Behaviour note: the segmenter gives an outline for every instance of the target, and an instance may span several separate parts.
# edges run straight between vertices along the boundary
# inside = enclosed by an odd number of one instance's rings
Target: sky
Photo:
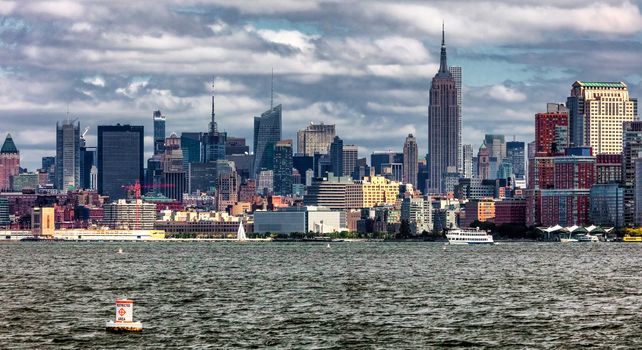
[[[167,132],[206,131],[210,117],[210,85],[213,80],[216,87],[216,112],[219,129],[227,131],[229,136],[246,137],[252,145],[253,117],[270,108],[270,75],[274,69],[274,101],[283,105],[283,139],[296,139],[296,131],[315,121],[336,124],[337,134],[348,144],[358,144],[361,158],[379,150],[401,150],[407,134],[415,134],[422,155],[427,151],[427,119],[429,82],[438,69],[442,21],[445,25],[449,65],[463,66],[462,142],[477,149],[486,133],[503,134],[527,143],[533,139],[535,113],[545,111],[547,102],[564,102],[574,81],[625,81],[634,97],[640,97],[642,83],[642,17],[639,2],[570,0],[440,1],[369,1],[331,0],[177,1],[155,0],[119,1],[0,1],[0,138],[10,132],[22,156],[21,164],[32,170],[39,167],[41,157],[55,154],[55,122],[77,117],[83,129],[88,126],[88,146],[95,146],[97,125],[121,124],[145,125],[147,157],[152,153],[152,113],[159,108],[167,118]]]

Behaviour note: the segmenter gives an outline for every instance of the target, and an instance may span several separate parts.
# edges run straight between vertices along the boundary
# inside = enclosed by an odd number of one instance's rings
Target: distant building
[[[636,192],[640,190],[636,186],[635,179],[636,175],[635,162],[640,156],[642,152],[642,121],[633,121],[629,122],[624,122],[622,140],[623,144],[622,157],[622,164],[621,168],[622,174],[622,182],[624,189],[624,221],[626,226],[635,224]]]
[[[623,227],[624,223],[623,206],[624,189],[618,183],[603,183],[594,185],[590,191],[590,201],[589,220],[595,225],[607,227]],[[636,207],[636,216],[639,209]]]
[[[233,205],[239,201],[238,194],[240,186],[240,178],[236,172],[232,172],[219,175],[217,183],[216,198],[216,211],[226,211],[228,207]]]
[[[121,187],[134,184],[138,181],[144,183],[143,170],[144,144],[144,126],[119,125],[114,126],[98,126],[98,145],[97,149],[98,161],[97,167],[98,173],[98,193],[109,196],[111,200],[123,199],[126,198],[126,190]]]
[[[154,136],[153,134],[154,140],[154,154],[160,154],[164,153],[164,146],[166,135],[165,127],[166,121],[166,117],[162,115],[160,110],[158,110],[153,112],[153,126]]]
[[[119,199],[118,201],[104,205],[104,215],[103,224],[113,229],[121,229],[123,228],[135,230],[150,230],[154,229],[154,224],[156,220],[156,204],[145,203],[141,200],[137,200],[133,202],[129,202],[123,199]]]
[[[10,180],[12,176],[18,175],[20,170],[20,154],[10,134],[7,134],[6,138],[0,150],[0,191],[5,191],[10,190],[11,186]]]
[[[459,167],[461,150],[461,109],[458,103],[458,92],[456,80],[448,69],[446,53],[445,36],[442,30],[442,40],[440,64],[439,70],[432,80],[430,91],[428,121],[428,157],[429,177],[428,193],[440,193],[444,192],[440,187],[442,183],[441,178],[449,166]]]
[[[180,139],[181,143],[181,147],[183,151],[184,160],[186,164],[195,163],[201,162],[201,141],[203,137],[202,133],[198,132],[182,132]]]
[[[273,182],[274,194],[283,196],[292,194],[293,174],[293,163],[292,159],[293,153],[293,149],[292,140],[282,140],[276,143],[274,153],[274,168],[273,172],[274,176]]]
[[[401,204],[401,219],[407,221],[410,225],[413,234],[420,234],[424,231],[431,232],[433,228],[432,215],[432,206],[430,201],[425,198],[421,197],[419,198],[404,198]]]
[[[637,120],[637,99],[630,97],[627,85],[622,82],[598,82],[576,81],[572,86],[570,95],[567,99],[567,106],[569,110],[571,143],[575,146],[587,146],[592,147],[596,155],[604,153],[622,153],[622,123]]]
[[[601,154],[596,157],[597,161],[596,166],[596,183],[600,184],[613,183],[620,183],[622,179],[622,154]]]
[[[330,153],[329,151],[330,159],[330,171],[338,176],[342,176],[344,174],[343,163],[343,140],[336,135],[330,145]]]
[[[568,147],[568,139],[563,136],[567,135],[569,124],[567,112],[556,113],[537,113],[535,116],[535,151],[537,156],[550,156],[556,154],[562,153],[564,148]]]
[[[393,164],[397,163],[399,164],[403,164],[403,153],[390,151],[385,152],[375,152],[371,154],[371,160],[370,165],[373,170],[374,168],[374,175],[383,175],[383,164]]]
[[[208,132],[202,135],[201,144],[202,149],[201,152],[202,162],[215,162],[221,160],[225,160],[226,152],[225,153],[227,137],[227,132],[219,132],[215,116],[215,107],[214,84],[212,84],[211,109],[211,119]]]
[[[246,143],[246,139],[238,137],[227,137],[225,148],[225,152],[226,156],[241,154],[249,154],[249,147]]]
[[[256,191],[260,194],[264,194],[265,195],[274,193],[274,170],[261,170],[258,175]]]
[[[510,141],[506,143],[506,156],[512,167],[513,172],[517,179],[525,179],[525,143],[517,141]]]
[[[300,154],[308,156],[312,156],[316,153],[323,154],[327,154],[329,150],[329,147],[335,136],[335,124],[323,124],[325,123],[316,124],[312,123],[304,129],[297,132],[297,154]]]
[[[56,187],[61,190],[75,189],[80,186],[80,125],[71,121],[66,121],[61,124],[56,122]]]
[[[482,179],[490,179],[491,175],[490,160],[490,152],[486,145],[484,141],[480,147],[478,153],[477,157],[478,161],[478,178]]]
[[[462,146],[463,171],[462,176],[462,177],[467,178],[472,178],[473,176],[473,150],[472,145],[468,144],[466,144]]]
[[[486,134],[484,140],[485,144],[489,151],[489,156],[497,158],[499,164],[506,156],[506,147],[505,136],[503,135],[490,134]]]
[[[358,147],[355,145],[343,145],[343,172],[342,176],[350,176],[354,170],[357,164],[358,156]]]
[[[48,178],[47,183],[50,184],[55,185],[55,172],[56,168],[55,161],[56,163],[55,156],[45,156],[47,157],[42,157],[41,169],[45,170],[48,174]]]
[[[263,113],[258,117],[254,117],[254,174],[258,175],[263,170],[273,170],[274,166],[274,148],[277,142],[281,140],[282,128],[282,106],[278,105]]]
[[[501,201],[497,201],[494,203],[495,209],[495,217],[493,221],[496,225],[509,224],[513,224],[524,225],[526,217],[526,203],[524,199],[506,199]]]
[[[39,182],[40,184],[38,173],[22,173],[10,177],[11,187],[12,191],[16,192],[20,192],[26,189],[35,190],[39,188]]]
[[[417,181],[418,169],[418,149],[416,139],[412,134],[409,134],[406,139],[404,144],[403,151],[403,179],[402,179],[404,183],[412,184],[415,189],[418,185]]]

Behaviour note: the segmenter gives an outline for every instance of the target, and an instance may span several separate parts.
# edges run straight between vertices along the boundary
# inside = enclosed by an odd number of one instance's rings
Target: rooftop
[[[627,88],[626,84],[622,82],[605,82],[583,81],[578,81],[577,83],[581,86],[589,87],[610,88]]]
[[[0,153],[18,153],[18,150],[10,134],[8,134],[2,147],[0,150]]]

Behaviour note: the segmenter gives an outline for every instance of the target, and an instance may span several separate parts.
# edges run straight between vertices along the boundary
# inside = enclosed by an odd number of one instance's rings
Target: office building
[[[38,173],[21,173],[10,177],[11,190],[15,192],[20,192],[27,189],[34,190],[38,189],[40,184],[39,177]]]
[[[458,92],[455,79],[448,69],[446,53],[445,36],[442,29],[442,40],[440,64],[439,70],[432,80],[430,91],[428,123],[428,137],[429,143],[428,152],[429,180],[428,193],[440,193],[444,192],[440,187],[442,183],[441,178],[449,166],[460,167],[459,161],[461,150],[461,111],[457,101]]]
[[[472,145],[468,144],[462,146],[462,156],[463,170],[462,177],[467,178],[472,178],[473,176],[473,150]]]
[[[61,190],[65,191],[69,189],[74,189],[80,186],[80,126],[78,122],[68,120],[62,123],[56,123],[56,187]]]
[[[216,189],[216,211],[226,211],[229,206],[232,206],[239,201],[238,196],[239,191],[240,187],[240,178],[236,172],[232,171],[227,173],[220,174],[218,177]]]
[[[274,168],[273,172],[274,176],[273,182],[274,194],[283,196],[292,194],[293,176],[292,177],[293,169],[293,149],[292,140],[281,140],[275,144],[274,159]]]
[[[630,97],[627,85],[622,82],[598,82],[576,81],[571,87],[571,95],[567,99],[567,106],[569,110],[570,134],[571,143],[575,146],[588,146],[593,148],[593,152],[597,155],[605,153],[622,153],[622,123],[637,119],[637,99]]]
[[[343,164],[343,140],[336,135],[330,145],[329,153],[330,159],[330,171],[334,174],[341,177],[344,173]]]
[[[636,186],[635,180],[636,176],[635,161],[639,158],[642,151],[642,121],[632,121],[623,123],[623,131],[622,140],[623,144],[622,157],[622,165],[621,169],[622,175],[622,182],[624,189],[624,215],[625,225],[631,225],[635,224],[636,192],[640,190]]]
[[[525,179],[525,143],[517,141],[510,141],[506,143],[506,158],[511,165],[513,173],[517,179]]]
[[[351,176],[357,164],[358,156],[358,147],[355,145],[343,145],[343,172],[342,176]]]
[[[166,117],[162,115],[160,110],[158,110],[153,112],[153,131],[154,133],[153,138],[154,146],[154,154],[160,154],[164,153],[164,146],[166,135],[165,125],[166,123]]]
[[[404,198],[401,204],[401,220],[404,220],[408,222],[410,226],[412,234],[415,235],[421,234],[424,232],[431,232],[433,227],[432,216],[432,205],[429,199],[421,197],[417,198]]]
[[[181,148],[183,151],[183,159],[186,164],[185,168],[187,169],[187,164],[201,162],[201,141],[203,137],[203,134],[199,132],[182,132],[180,138],[181,144]]]
[[[600,184],[613,183],[620,183],[622,180],[622,154],[601,154],[596,156],[596,183]]]
[[[412,184],[415,189],[417,189],[418,161],[419,156],[418,152],[418,148],[417,144],[416,139],[412,134],[409,134],[406,139],[404,143],[403,152],[403,183]]]
[[[18,175],[20,170],[20,154],[10,134],[7,134],[6,138],[0,150],[0,191],[7,191],[11,189],[11,184],[10,180],[12,176]]]
[[[486,134],[484,140],[485,144],[489,151],[489,156],[496,158],[499,164],[506,156],[506,144],[504,135]]]
[[[371,153],[371,160],[370,165],[373,170],[374,168],[374,175],[383,175],[383,164],[403,164],[403,153],[390,151],[384,152],[377,152],[379,151]]]
[[[568,136],[569,118],[567,112],[556,113],[555,111],[550,113],[537,113],[535,116],[535,152],[537,156],[549,156],[562,153],[567,146],[568,148]]]
[[[478,151],[477,160],[478,169],[477,173],[479,179],[490,179],[491,170],[490,163],[490,151],[484,141],[480,147]]]
[[[246,139],[238,137],[230,137],[228,136],[226,141],[225,148],[225,152],[226,156],[241,154],[249,154],[249,147],[246,143]]]
[[[132,185],[137,182],[144,183],[143,167],[144,147],[144,127],[140,126],[122,125],[118,124],[111,126],[98,126],[98,143],[97,152],[98,160],[97,164],[98,176],[98,192],[103,195],[109,196],[111,200],[123,199],[126,198],[126,190],[122,186]]]
[[[312,156],[316,153],[323,154],[327,154],[330,146],[335,136],[335,124],[325,124],[322,122],[319,124],[310,123],[305,129],[297,131],[297,154]]]
[[[104,212],[103,225],[113,229],[149,230],[154,229],[154,224],[157,216],[155,204],[146,203],[141,200],[127,201],[123,198],[118,200],[104,205]]]
[[[595,184],[590,191],[590,203],[589,218],[592,224],[607,227],[623,227],[624,223],[623,207],[624,188],[616,183],[604,183],[600,184]],[[640,211],[641,208],[636,208],[636,217],[641,217],[637,214],[642,214]]]
[[[281,140],[282,130],[282,106],[278,105],[263,113],[258,117],[254,117],[254,143],[253,147],[254,151],[254,174],[257,175],[263,170],[273,170],[274,166],[274,148],[277,142]]]

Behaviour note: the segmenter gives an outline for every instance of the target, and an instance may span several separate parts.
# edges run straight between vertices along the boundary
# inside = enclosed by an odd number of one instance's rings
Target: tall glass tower
[[[80,129],[79,122],[75,122],[68,120],[61,124],[57,123],[56,128],[56,187],[61,190],[74,189],[80,186]]]
[[[274,149],[277,142],[281,140],[282,130],[282,107],[280,104],[263,113],[258,117],[254,117],[254,175],[258,174],[262,170],[274,170]]]
[[[158,110],[153,112],[154,139],[154,155],[161,154],[165,151],[164,143],[166,136],[166,130],[165,126],[166,122],[166,117],[162,115],[160,110]]]
[[[126,198],[127,191],[121,186],[132,185],[138,181],[144,183],[143,165],[144,149],[144,126],[119,125],[109,126],[98,126],[97,164],[98,176],[98,190],[100,194],[107,195],[113,200]]]

